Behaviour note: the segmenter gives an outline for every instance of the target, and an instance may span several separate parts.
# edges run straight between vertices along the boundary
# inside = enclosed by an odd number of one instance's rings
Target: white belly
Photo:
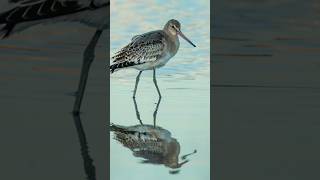
[[[153,62],[149,62],[139,65],[133,66],[133,68],[134,68],[141,71],[146,70],[151,70],[155,68],[159,68],[164,66],[173,56],[168,53],[166,55],[159,59]]]

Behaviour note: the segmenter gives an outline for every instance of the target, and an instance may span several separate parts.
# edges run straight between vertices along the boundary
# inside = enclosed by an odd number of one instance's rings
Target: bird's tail
[[[111,123],[110,126],[110,131],[126,131],[126,128],[122,126]]]
[[[90,10],[94,8],[101,8],[109,5],[109,3],[104,3],[98,6],[92,5],[85,6],[78,0],[67,0],[63,1],[53,0],[47,0],[43,1],[35,0],[29,0],[25,1],[17,0],[10,0],[14,3],[19,3],[19,5],[1,13],[0,14],[0,38],[5,38],[9,36],[13,33],[23,30],[31,26],[39,23],[43,20],[57,17],[61,17],[59,20],[64,21],[67,19],[62,17],[64,16]],[[76,18],[75,18],[69,21],[82,21]],[[29,22],[26,24],[22,23],[24,22]]]
[[[129,67],[142,64],[144,63],[137,63],[133,61],[123,61],[125,62],[121,62],[110,65],[110,73],[113,73],[118,70]]]
[[[121,62],[110,65],[110,73],[113,73],[118,70],[124,68],[131,66],[135,65],[134,64],[133,62],[129,62],[125,61],[127,62]]]
[[[128,128],[124,126],[118,125],[111,123],[109,127],[110,127],[110,131],[111,131],[118,133],[129,134],[133,134],[137,131],[128,130]]]
[[[110,67],[110,72],[111,74],[114,73],[117,68],[118,64],[114,64],[110,65],[109,69]]]
[[[25,11],[29,11],[28,7],[26,6],[22,6],[24,7],[16,7],[0,13],[0,39],[4,39],[7,38],[14,33],[21,31],[28,28],[32,23],[33,25],[38,24],[34,22],[30,23],[27,23],[30,25],[24,24],[26,25],[17,26],[19,23],[23,21],[23,17],[22,17]]]
[[[7,12],[0,13],[0,38],[2,38],[3,39],[8,37],[12,31],[15,25],[16,24],[14,24],[7,22],[7,17],[11,11],[7,11]]]

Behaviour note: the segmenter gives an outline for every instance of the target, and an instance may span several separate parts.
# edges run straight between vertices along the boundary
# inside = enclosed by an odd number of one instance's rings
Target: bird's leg
[[[79,114],[80,109],[84,93],[89,72],[90,66],[94,59],[94,56],[95,48],[100,37],[102,33],[102,30],[97,30],[86,48],[83,55],[83,61],[78,89],[76,93],[76,98],[73,109],[73,114]]]
[[[139,121],[141,125],[143,125],[142,121],[140,117],[140,114],[138,108],[137,103],[135,98],[138,85],[140,78],[141,73],[142,75],[142,71],[140,71],[136,78],[136,81],[133,95],[133,99],[136,113],[137,118]]]
[[[154,126],[155,128],[156,126],[156,120],[158,109],[161,101],[161,97],[160,95],[155,109],[155,110],[153,114]]]
[[[87,179],[90,180],[95,180],[96,178],[95,167],[93,163],[93,160],[90,155],[89,152],[88,144],[86,139],[86,135],[83,127],[81,121],[80,115],[78,114],[73,114],[74,122],[77,132],[80,144],[81,155],[82,155],[84,166],[85,172],[87,175]]]
[[[136,78],[135,88],[134,89],[133,98],[135,98],[138,85],[140,78],[140,74],[141,76],[142,71],[140,71]]]
[[[137,118],[142,126],[143,124],[143,123],[140,117],[140,114],[138,108],[137,103],[135,98],[133,98],[135,109]]]
[[[156,70],[157,69],[153,68],[153,81],[156,87],[159,97],[160,99],[162,97],[158,86],[157,84],[156,75]]]

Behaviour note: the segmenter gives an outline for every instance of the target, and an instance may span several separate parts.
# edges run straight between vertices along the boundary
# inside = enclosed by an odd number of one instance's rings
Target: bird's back
[[[137,66],[148,63],[155,63],[162,58],[168,56],[168,51],[173,50],[175,55],[177,48],[172,45],[174,43],[163,30],[157,30],[153,31],[139,35],[133,37],[130,43],[123,48],[112,57],[114,64],[110,66],[111,73],[117,69],[133,66]]]

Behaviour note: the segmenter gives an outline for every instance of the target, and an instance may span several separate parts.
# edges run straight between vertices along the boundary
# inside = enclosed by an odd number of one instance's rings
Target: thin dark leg
[[[85,171],[88,180],[96,180],[96,178],[95,167],[93,163],[93,160],[90,155],[89,152],[88,144],[86,139],[86,135],[82,125],[81,120],[79,115],[73,115],[74,121],[78,136],[80,144],[81,155],[82,155],[84,166]]]
[[[94,35],[90,42],[86,48],[83,55],[83,62],[81,71],[81,75],[79,83],[77,92],[76,93],[76,98],[73,109],[73,113],[75,114],[79,114],[80,109],[83,97],[85,90],[90,67],[94,59],[94,56],[95,48],[100,37],[102,33],[102,30],[97,30]]]
[[[156,126],[156,120],[158,109],[161,101],[161,97],[160,95],[155,109],[155,110],[153,114],[154,126],[155,128]]]
[[[158,86],[157,84],[156,75],[156,70],[154,67],[153,72],[153,81],[156,87],[158,94],[160,98],[162,97]]]
[[[194,150],[193,152],[182,156],[181,159],[184,160],[189,156],[194,154],[197,153],[197,150]]]
[[[140,74],[141,76],[142,71],[140,71],[136,78],[135,88],[134,89],[133,98],[135,98],[138,85],[140,78]]]
[[[135,108],[136,114],[136,116],[139,121],[142,126],[143,124],[143,123],[140,117],[140,114],[138,108],[137,103],[135,98],[133,98]]]

